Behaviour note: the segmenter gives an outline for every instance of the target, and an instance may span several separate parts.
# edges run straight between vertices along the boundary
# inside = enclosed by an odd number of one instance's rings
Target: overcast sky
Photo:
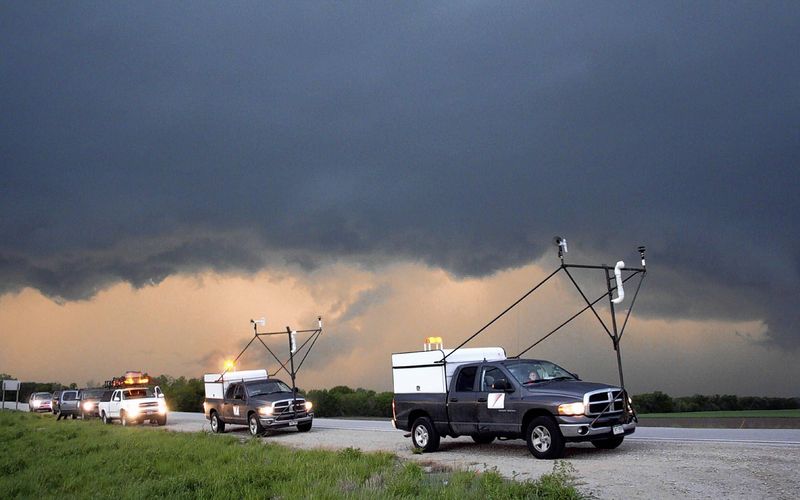
[[[239,340],[222,336],[241,329],[230,309],[217,310],[222,300],[246,318],[268,313],[279,324],[327,312],[340,344],[329,343],[316,370],[350,366],[342,380],[355,385],[361,377],[346,361],[369,325],[372,349],[388,349],[363,372],[376,388],[389,385],[388,352],[415,349],[439,310],[452,308],[450,344],[460,340],[529,287],[537,275],[556,266],[551,237],[561,233],[571,242],[571,260],[594,263],[637,260],[636,245],[647,244],[650,273],[636,310],[640,340],[627,355],[633,370],[658,347],[667,358],[682,352],[682,376],[640,370],[641,389],[657,389],[659,379],[675,393],[736,391],[718,359],[775,369],[761,373],[748,391],[797,395],[789,382],[776,382],[800,349],[800,202],[798,198],[800,146],[800,6],[797,2],[617,3],[613,2],[293,3],[59,3],[5,2],[0,13],[0,327],[17,351],[0,353],[0,370],[34,377],[30,330],[43,310],[67,322],[39,335],[41,346],[84,338],[83,348],[110,354],[120,344],[114,314],[132,319],[151,336],[152,353],[118,358],[97,374],[57,358],[51,377],[101,379],[141,364],[167,373],[198,376],[214,356],[237,350]],[[205,330],[202,340],[184,334],[159,347],[179,314],[157,305],[176,294],[189,298],[201,292],[219,297],[205,308],[191,307],[193,331]],[[557,319],[552,310],[571,314],[581,303],[555,289],[543,301],[559,299],[546,315],[525,314],[514,327],[533,339]],[[438,295],[410,281],[413,275],[419,284],[435,278],[460,292]],[[181,341],[198,349],[190,356],[160,356],[180,348]],[[598,335],[596,324],[584,322],[569,334]],[[399,324],[379,329],[377,311]],[[703,367],[704,386],[685,373]],[[478,299],[466,292],[472,286],[489,293]],[[324,280],[327,292],[319,292],[310,281]],[[155,293],[151,305],[138,302]]]

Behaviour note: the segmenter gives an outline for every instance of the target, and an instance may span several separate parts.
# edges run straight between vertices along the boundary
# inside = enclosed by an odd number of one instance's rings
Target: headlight
[[[313,406],[313,403],[309,401],[306,401],[305,404],[305,409],[307,412],[311,410]]]
[[[132,407],[126,411],[130,417],[136,417],[140,412],[139,408],[137,407]]]
[[[161,400],[158,403],[158,410],[160,414],[166,414],[167,412],[167,406],[165,401]]]
[[[561,415],[582,415],[585,410],[585,405],[581,402],[574,402],[576,403],[561,404],[558,408],[558,413]]]
[[[91,411],[93,408],[93,403],[87,401],[83,403],[83,409],[86,411]]]
[[[270,416],[273,414],[274,410],[272,406],[265,406],[267,407],[263,407],[259,408],[259,412],[261,415]]]

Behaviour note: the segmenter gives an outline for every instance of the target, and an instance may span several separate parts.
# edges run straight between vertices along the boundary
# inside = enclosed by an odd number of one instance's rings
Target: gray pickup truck
[[[206,397],[204,404],[204,412],[214,433],[223,433],[227,424],[247,425],[251,434],[256,437],[268,430],[295,426],[300,432],[308,432],[312,427],[313,417],[312,404],[301,397],[294,397],[292,390],[288,385],[277,379],[271,378],[233,382],[227,385],[223,398],[219,399]]]
[[[413,446],[427,452],[438,450],[440,437],[469,435],[478,443],[491,443],[495,438],[525,439],[530,451],[536,458],[551,459],[561,457],[566,442],[590,442],[598,448],[613,449],[622,443],[625,435],[635,432],[637,418],[625,393],[617,386],[581,381],[577,376],[549,361],[529,359],[504,359],[461,364],[456,368],[445,393],[395,393],[393,407],[395,428],[410,432]],[[396,370],[396,380],[404,370]]]

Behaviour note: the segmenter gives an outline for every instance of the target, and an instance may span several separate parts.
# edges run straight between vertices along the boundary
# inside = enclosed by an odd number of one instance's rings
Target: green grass
[[[662,413],[640,414],[639,417],[644,418],[724,418],[728,417],[733,418],[753,418],[768,417],[787,418],[791,417],[796,418],[800,418],[800,409],[791,409],[787,410],[754,410],[732,411],[710,411],[692,412],[670,413]]]
[[[200,433],[176,433],[157,430],[104,425],[97,421],[70,420],[57,422],[51,416],[0,411],[0,490],[5,498],[59,497],[74,498],[96,497],[105,498],[307,498],[439,498],[443,499],[494,498],[582,498],[574,486],[569,465],[558,461],[553,472],[533,481],[521,482],[506,480],[495,472],[438,471],[430,474],[415,462],[403,462],[390,453],[365,453],[358,449],[348,448],[337,452],[320,450],[302,451],[260,441]]]

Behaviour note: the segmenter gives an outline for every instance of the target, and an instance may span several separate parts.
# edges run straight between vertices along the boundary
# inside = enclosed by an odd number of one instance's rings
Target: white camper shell
[[[463,364],[473,362],[506,360],[505,350],[501,347],[490,347],[486,348],[461,348],[443,362],[444,357],[451,353],[454,349],[442,349],[392,354],[393,389],[395,394],[424,393],[446,393],[450,384],[451,379],[457,367]]]
[[[205,394],[205,399],[223,399],[224,395],[227,390],[229,384],[233,382],[240,382],[252,380],[262,380],[268,378],[268,374],[266,369],[260,369],[258,370],[253,370],[233,371],[224,373],[224,375],[219,373],[207,374],[204,375]]]

